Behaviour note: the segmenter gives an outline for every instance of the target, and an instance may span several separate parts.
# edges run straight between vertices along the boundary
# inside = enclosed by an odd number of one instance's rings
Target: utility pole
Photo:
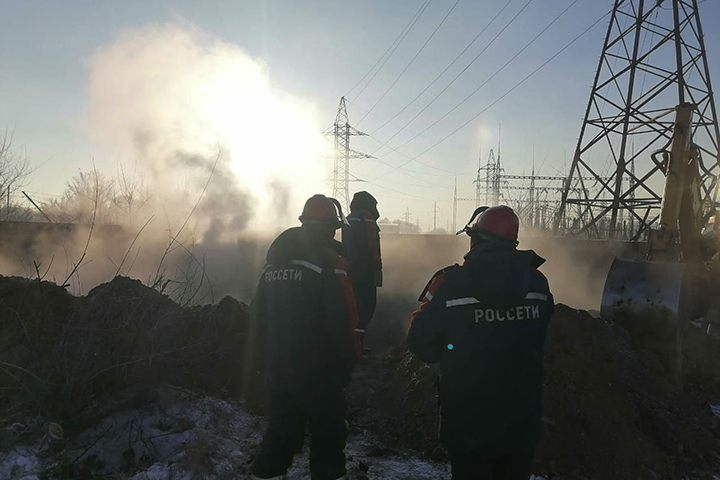
[[[485,191],[485,204],[489,206],[497,206],[499,199],[498,166],[495,155],[494,150],[490,149],[486,166]]]
[[[533,157],[531,177],[530,183],[529,194],[530,197],[529,202],[529,225],[534,228],[536,219],[535,216],[535,182],[534,145],[533,147]]]
[[[664,147],[672,140],[676,106],[688,103],[695,104],[691,141],[700,149],[701,203],[709,210],[715,210],[717,178],[720,168],[718,149],[720,133],[699,9],[697,0],[615,0],[576,147],[554,227],[556,233],[567,209],[577,208],[580,213],[573,232],[592,238],[615,238],[620,231],[624,216],[629,217],[633,241],[658,222],[665,176],[665,166],[648,160],[649,153]],[[608,179],[604,179],[606,164],[612,167]],[[583,181],[585,177],[595,178],[590,182]]]
[[[404,214],[404,226],[406,230],[405,234],[406,233],[409,233],[410,230],[411,220],[412,215],[409,210],[409,207],[406,207],[406,210]],[[399,232],[402,233],[404,232]]]
[[[455,177],[454,195],[453,202],[453,206],[452,227],[452,231],[454,234],[457,230],[457,205],[458,201],[457,190],[457,177]]]
[[[437,203],[438,202],[434,201],[433,214],[433,232],[436,232],[437,230]]]
[[[369,155],[350,149],[350,137],[355,136],[366,136],[368,135],[350,126],[346,105],[345,97],[341,97],[337,113],[335,122],[331,128],[323,133],[327,136],[334,136],[334,168],[332,173],[333,193],[333,197],[339,201],[345,212],[347,212],[350,200],[349,187],[349,181],[362,181],[350,174],[350,163],[351,159],[367,158],[375,158]]]
[[[490,153],[488,160],[490,174],[487,179],[488,186],[491,193],[491,206],[495,206],[499,205],[501,196],[500,191],[502,179],[502,173],[503,171],[501,167],[499,155],[496,157],[492,149]]]
[[[497,158],[496,162],[495,177],[495,184],[493,185],[494,205],[499,205],[500,201],[500,185],[501,165],[501,146],[502,128],[502,124],[499,122],[498,145]]]
[[[482,194],[481,179],[481,173],[483,169],[482,162],[482,147],[479,148],[478,165],[477,176],[474,182],[476,186],[476,208],[480,207],[480,198]]]

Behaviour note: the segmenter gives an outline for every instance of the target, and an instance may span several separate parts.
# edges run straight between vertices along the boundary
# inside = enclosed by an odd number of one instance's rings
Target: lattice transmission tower
[[[337,113],[335,122],[332,127],[324,132],[325,135],[334,137],[334,167],[331,180],[333,185],[333,197],[339,201],[342,206],[344,211],[347,212],[350,201],[349,186],[350,181],[362,181],[350,173],[350,165],[351,159],[374,158],[370,155],[358,152],[350,148],[350,137],[355,136],[365,136],[368,135],[352,127],[349,123],[345,97],[341,97]]]
[[[501,189],[504,170],[501,166],[499,156],[496,157],[493,149],[490,149],[486,163],[482,165],[482,158],[479,159],[479,163],[476,180],[473,182],[476,186],[476,207],[478,207],[483,203],[488,206],[496,206],[500,204],[502,198]]]
[[[718,166],[718,141],[720,135],[697,0],[615,0],[574,157],[554,224],[556,233],[565,214],[571,211],[578,221],[573,224],[575,233],[596,238],[614,238],[630,224],[633,228],[631,238],[636,239],[657,221],[666,167],[661,162],[652,160],[651,153],[668,145],[671,139],[676,106],[685,103],[696,105],[693,123],[693,141],[701,150],[702,197],[708,211],[714,209]]]

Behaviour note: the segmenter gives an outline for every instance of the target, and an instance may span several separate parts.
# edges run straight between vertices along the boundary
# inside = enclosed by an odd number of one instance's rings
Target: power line
[[[385,146],[414,121],[441,96],[443,95],[445,91],[457,81],[483,54],[503,33],[522,13],[532,2],[534,0],[528,0],[527,2],[510,20],[472,60],[434,97],[423,108],[388,139],[382,144]],[[383,147],[379,147],[373,154],[380,150]]]
[[[454,65],[457,61],[480,37],[485,32],[513,1],[514,0],[509,0],[503,7],[474,38],[434,79],[418,94],[405,106],[382,125],[374,130],[369,134],[373,135],[374,134],[392,122],[396,117],[400,115],[408,108],[419,98],[443,76],[452,65]]]
[[[441,139],[428,148],[413,157],[413,159],[407,161],[391,170],[376,177],[370,181],[374,181],[387,175],[403,167],[412,161],[425,154],[439,145],[462,129],[487,111],[501,101],[524,83],[571,46],[604,19],[610,12],[606,13],[593,23],[547,60],[517,83],[502,95],[478,113]]]
[[[407,193],[387,187],[376,182],[368,182],[371,183],[377,187],[396,193],[415,199],[424,200],[426,200],[426,198],[411,194]],[[404,199],[407,200],[407,198]]]
[[[382,63],[358,94],[350,101],[352,103],[357,100],[377,75],[397,49],[402,42],[407,36],[432,1],[433,0],[427,0],[420,8],[411,21],[409,27],[401,34],[401,38],[395,45]]]
[[[514,61],[549,29],[573,6],[579,1],[577,0],[573,0],[568,6],[522,48],[501,67],[497,70],[487,79],[461,101],[435,121],[419,133],[398,147],[401,148],[413,141],[419,136],[435,126],[467,101],[492,80]]]
[[[449,188],[449,187],[437,184],[421,178],[417,177],[409,172],[403,170],[402,173],[410,177],[420,181],[424,182],[429,185],[440,188]],[[376,160],[383,164],[388,166],[394,169],[395,166],[383,160],[372,157],[373,160]],[[430,166],[430,165],[423,162],[417,162],[419,163]],[[400,155],[406,155],[401,152],[398,152]],[[455,172],[450,172],[454,175],[458,174]],[[435,166],[431,168],[436,168]],[[406,157],[409,158],[411,157]]]
[[[373,109],[377,106],[396,84],[421,53],[447,19],[455,8],[459,4],[461,0],[456,0],[456,1],[420,48],[413,57],[396,78],[364,116],[359,120],[358,125],[362,122]]]
[[[388,148],[392,151],[408,159],[413,158],[408,155],[395,148],[385,144],[377,138],[371,136],[369,137],[381,144],[380,148],[385,145]],[[440,168],[418,160],[417,163],[439,171],[455,175],[457,172]],[[373,159],[383,162],[381,159],[375,158]]]
[[[413,141],[441,121],[476,93],[485,85],[500,73],[566,13],[578,0],[575,0],[536,36],[518,52],[504,65],[489,78],[462,101],[428,127],[416,134],[408,141],[396,148],[390,146],[387,144],[401,132],[421,114],[440,96],[466,71],[520,15],[530,4],[534,0],[529,0],[475,58],[440,92],[417,114],[390,138],[384,142],[372,136],[371,137],[381,145],[373,153],[373,154],[385,147],[398,154],[433,169],[448,173],[455,173],[455,172],[437,167],[420,161],[401,152],[398,149]],[[411,104],[439,78],[469,47],[473,43],[471,42],[441,74],[412,101],[403,110]],[[513,0],[510,0],[491,21],[492,23]],[[474,42],[490,24],[488,24],[473,41]],[[393,120],[401,111],[385,123],[383,126]],[[369,110],[362,119],[364,119],[370,112]],[[453,7],[459,3],[458,0]]]
[[[356,82],[353,86],[345,95],[347,98],[351,92],[367,78],[367,77],[383,59],[393,47],[400,39],[411,24],[413,24],[413,20],[418,16],[420,12],[423,8],[425,4],[423,4],[418,11],[417,10],[409,22],[408,22],[395,39],[388,47],[382,55],[378,59],[375,63],[365,74],[361,79]]]

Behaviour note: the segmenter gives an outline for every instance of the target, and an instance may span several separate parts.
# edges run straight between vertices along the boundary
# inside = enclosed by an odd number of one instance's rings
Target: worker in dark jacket
[[[270,419],[260,452],[252,466],[253,479],[282,479],[304,442],[306,421],[311,431],[310,467],[313,480],[334,480],[346,477],[344,452],[346,435],[344,388],[348,383],[359,353],[359,342],[354,331],[357,325],[357,313],[346,261],[341,255],[344,247],[332,237],[341,225],[336,209],[329,199],[321,195],[315,195],[307,201],[300,219],[302,226],[286,230],[271,245],[252,305],[253,318],[266,344],[267,382],[271,397]]]
[[[379,235],[380,230],[377,224],[379,216],[376,199],[366,191],[361,191],[354,195],[350,205],[350,213],[347,217],[347,224],[343,226],[343,242],[346,246],[352,277],[353,288],[357,303],[359,322],[357,333],[364,344],[364,334],[375,312],[377,297],[377,287],[382,287],[382,265]]]
[[[546,277],[536,269],[545,261],[534,252],[516,250],[519,220],[510,207],[479,208],[465,230],[471,238],[471,249],[462,265],[451,266],[437,273],[431,280],[422,295],[420,308],[414,314],[408,338],[410,350],[424,362],[440,364],[441,442],[446,445],[451,459],[453,480],[480,479],[527,480],[530,476],[533,453],[541,434],[543,356],[546,330],[555,308]],[[479,219],[472,223],[478,213]]]

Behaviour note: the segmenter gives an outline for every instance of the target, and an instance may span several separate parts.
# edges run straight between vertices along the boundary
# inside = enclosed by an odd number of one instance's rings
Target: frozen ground
[[[186,390],[165,386],[150,407],[139,408],[103,407],[114,412],[73,437],[65,440],[50,440],[47,435],[38,438],[47,427],[41,419],[15,424],[1,433],[6,437],[32,430],[38,432],[37,440],[28,444],[15,446],[8,452],[0,454],[0,480],[34,480],[91,474],[136,480],[224,480],[249,478],[248,471],[253,454],[257,451],[265,424],[264,419],[244,412],[239,404],[198,395]],[[350,480],[436,480],[451,477],[448,464],[419,458],[414,452],[390,450],[376,443],[371,433],[365,432],[349,436],[347,451]],[[289,479],[309,479],[307,449],[296,460],[289,474]],[[714,414],[720,415],[720,407],[713,407]]]
[[[37,480],[47,472],[93,473],[100,475],[123,473],[132,480],[172,480],[246,478],[252,456],[257,450],[264,427],[264,419],[246,413],[237,404],[198,395],[177,388],[163,387],[159,401],[153,407],[119,410],[72,438],[62,441],[50,441],[46,436],[31,445],[19,445],[0,455],[0,479]],[[449,467],[445,464],[422,460],[411,452],[389,451],[373,443],[371,434],[361,433],[349,437],[347,452],[351,479],[415,480],[449,478]],[[289,475],[290,480],[309,478],[306,450],[296,461]],[[34,426],[17,424],[10,428],[20,431]]]

